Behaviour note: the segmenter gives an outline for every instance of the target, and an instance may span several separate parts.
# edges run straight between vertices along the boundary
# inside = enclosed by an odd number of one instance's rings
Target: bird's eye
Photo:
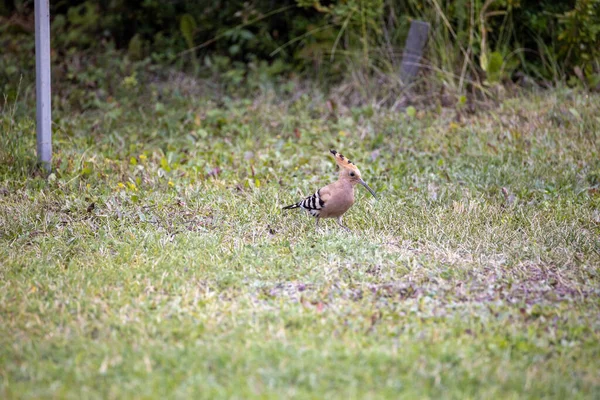
[[[353,177],[355,176],[355,173],[354,172],[350,172],[350,174],[349,175]]]

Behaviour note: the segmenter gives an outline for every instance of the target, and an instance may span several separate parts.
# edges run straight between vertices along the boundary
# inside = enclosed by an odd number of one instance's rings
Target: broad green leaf
[[[181,16],[180,26],[180,30],[189,48],[194,47],[194,32],[197,26],[195,20],[193,16],[189,14],[185,14]]]

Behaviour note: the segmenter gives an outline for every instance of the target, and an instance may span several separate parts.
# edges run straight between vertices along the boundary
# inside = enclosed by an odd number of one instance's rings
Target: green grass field
[[[422,398],[567,399],[600,398],[600,96],[561,90],[507,100],[492,109],[456,119],[454,110],[417,110],[416,114],[366,108],[332,111],[323,98],[308,92],[286,101],[268,93],[254,100],[226,100],[154,95],[141,104],[108,102],[95,112],[54,112],[54,172],[46,181],[35,168],[35,112],[22,103],[4,105],[0,119],[0,398]],[[357,202],[344,219],[353,232],[345,233],[330,219],[315,232],[313,220],[301,212],[281,212],[282,208],[336,178],[336,167],[328,151],[332,147],[354,160],[379,200],[359,186]]]

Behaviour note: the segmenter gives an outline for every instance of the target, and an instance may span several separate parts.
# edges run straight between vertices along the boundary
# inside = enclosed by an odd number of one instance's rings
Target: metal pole
[[[35,42],[36,64],[36,108],[37,113],[36,117],[37,123],[36,127],[37,131],[37,153],[39,162],[47,172],[51,171],[52,146],[51,117],[51,83],[50,60],[50,25],[49,0],[35,0]]]

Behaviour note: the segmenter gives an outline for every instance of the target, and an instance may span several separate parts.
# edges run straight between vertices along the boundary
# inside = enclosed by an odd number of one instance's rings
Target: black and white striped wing
[[[311,215],[315,217],[319,217],[322,209],[325,205],[325,203],[321,196],[321,190],[319,190],[312,195],[307,197],[298,203],[299,207],[308,211]]]

